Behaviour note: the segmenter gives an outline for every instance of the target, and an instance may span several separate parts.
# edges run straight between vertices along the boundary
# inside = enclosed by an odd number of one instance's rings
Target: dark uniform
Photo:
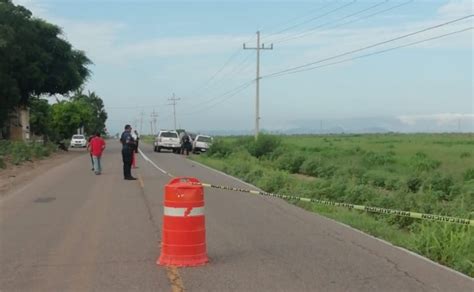
[[[124,179],[128,179],[133,178],[131,174],[132,157],[133,153],[131,152],[135,151],[135,141],[129,131],[124,131],[121,136],[120,141],[123,144],[122,149],[123,169]]]

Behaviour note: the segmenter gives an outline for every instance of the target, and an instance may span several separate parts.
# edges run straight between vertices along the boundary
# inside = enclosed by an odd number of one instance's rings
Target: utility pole
[[[155,111],[155,109],[153,109],[153,111],[151,115],[152,120],[151,122],[153,123],[154,127],[152,125],[152,133],[153,133],[157,132],[156,125],[158,115]]]
[[[140,125],[139,130],[140,128],[140,133],[142,133],[143,119],[144,113],[143,109],[140,114]]]
[[[174,130],[176,130],[177,129],[176,124],[177,126],[176,117],[176,105],[178,100],[179,102],[180,98],[176,98],[174,93],[173,92],[172,98],[167,99],[172,102],[168,105],[173,105],[174,124]]]
[[[273,50],[273,44],[270,45],[270,47],[265,47],[265,44],[260,44],[260,31],[256,31],[257,37],[257,46],[255,47],[246,47],[246,46],[245,42],[243,45],[243,49],[246,50],[250,49],[251,50],[256,50],[257,57],[256,60],[256,108],[255,129],[255,137],[256,141],[258,139],[259,131],[259,125],[260,117],[259,110],[260,112],[259,106],[260,108],[259,100],[260,94],[259,90],[260,90],[259,86],[260,80],[260,50]]]

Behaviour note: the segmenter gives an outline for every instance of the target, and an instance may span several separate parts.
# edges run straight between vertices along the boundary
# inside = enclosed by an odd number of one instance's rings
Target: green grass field
[[[195,158],[199,161],[249,182],[269,192],[387,208],[474,219],[474,134],[382,134],[376,135],[279,136],[262,135],[257,143],[250,137],[233,137],[217,139],[209,153]],[[292,202],[306,209],[345,223],[371,234],[414,251],[474,277],[474,233],[472,227],[386,215],[362,213],[354,210],[297,202]]]

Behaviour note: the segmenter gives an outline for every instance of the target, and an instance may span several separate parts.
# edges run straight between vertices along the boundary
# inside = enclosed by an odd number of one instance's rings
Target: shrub
[[[276,160],[276,164],[279,169],[285,170],[291,173],[297,173],[299,170],[302,164],[305,160],[305,156],[303,154],[296,152],[287,152],[282,155]]]
[[[307,159],[302,163],[300,170],[301,173],[304,174],[316,177],[321,177],[328,178],[333,177],[337,169],[334,165],[326,165],[322,162],[321,158],[316,157],[312,157]]]
[[[209,156],[212,156],[218,158],[224,158],[231,154],[233,150],[233,147],[228,143],[220,139],[216,139],[207,152]]]
[[[417,177],[411,177],[406,180],[406,185],[410,191],[414,193],[418,192],[420,188],[421,187],[423,182],[421,178]]]
[[[259,158],[266,155],[269,155],[278,149],[281,144],[281,138],[277,136],[265,134],[260,134],[258,139],[255,141],[252,137],[246,138],[248,139],[243,139],[243,145],[252,156]]]
[[[6,168],[6,163],[5,165],[4,158],[2,157],[0,157],[0,168],[2,169]]]
[[[418,172],[429,171],[433,170],[437,168],[441,165],[441,161],[435,160],[428,158],[426,154],[422,152],[417,152],[413,158],[412,156],[412,160],[411,164],[414,169]]]
[[[394,162],[393,153],[389,152],[388,152],[384,154],[376,153],[372,151],[368,151],[370,152],[366,152],[363,156],[363,161],[366,165],[371,166],[381,166],[393,163]]]
[[[464,173],[464,181],[474,180],[474,168],[471,168],[467,169]]]
[[[376,187],[385,187],[386,183],[386,179],[382,174],[374,172],[369,172],[365,174],[365,181]]]
[[[430,188],[439,199],[448,200],[450,199],[450,196],[452,188],[454,184],[452,177],[448,176],[444,176],[438,173],[437,173],[432,176],[428,182]]]
[[[16,165],[20,164],[22,162],[27,161],[31,161],[32,159],[32,153],[31,149],[26,143],[20,142],[15,142],[17,143],[12,143],[11,150],[10,150],[12,158],[12,163]]]
[[[345,196],[345,200],[347,203],[358,204],[363,204],[370,203],[374,199],[376,195],[373,190],[373,189],[364,185],[357,185],[346,189]]]
[[[460,158],[467,158],[471,157],[471,153],[469,152],[463,152],[460,154]]]

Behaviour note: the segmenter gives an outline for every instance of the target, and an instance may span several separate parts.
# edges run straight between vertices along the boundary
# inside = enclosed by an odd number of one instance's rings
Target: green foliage
[[[27,104],[31,96],[38,96],[42,94],[65,94],[80,87],[86,79],[90,73],[86,66],[91,63],[82,51],[74,50],[62,35],[60,28],[41,19],[33,17],[31,12],[22,6],[14,4],[10,1],[2,0],[0,4],[0,57],[0,96],[2,97],[0,107],[0,128],[2,128],[8,116],[8,112],[19,103]]]
[[[465,155],[459,160],[460,153],[472,151],[472,136],[459,134],[415,135],[398,135],[294,136],[280,138],[280,142],[266,149],[261,149],[258,156],[254,150],[253,138],[221,138],[215,152],[195,158],[268,191],[279,193],[387,208],[469,218],[474,218],[474,167],[474,157]],[[300,206],[314,210],[370,233],[406,247],[472,276],[473,249],[471,239],[473,230],[442,230],[443,223],[429,223],[420,228],[420,220],[392,215],[368,214],[338,208],[298,202]],[[464,251],[466,258],[459,257],[457,249]],[[444,243],[440,245],[435,242],[435,238],[443,238]],[[436,246],[431,251],[429,245]]]
[[[207,153],[210,157],[211,156],[219,158],[223,158],[226,157],[232,153],[233,149],[232,145],[229,143],[222,139],[216,138]]]
[[[2,140],[0,143],[0,157],[2,161],[0,164],[0,168],[6,168],[6,161],[10,161],[13,165],[18,165],[26,161],[31,161],[34,159],[41,159],[50,155],[55,149],[54,145],[50,144],[27,143],[23,142],[13,142]]]
[[[281,144],[281,138],[277,136],[265,134],[260,134],[256,141],[251,137],[242,140],[242,146],[253,156],[259,158],[263,156],[268,156],[278,149]]]
[[[36,98],[31,98],[29,103],[30,107],[30,129],[33,134],[40,136],[46,136],[51,134],[51,127],[50,123],[51,119],[51,106],[46,99]]]
[[[464,180],[466,181],[470,180],[474,180],[474,168],[470,168],[466,170],[464,174]]]
[[[394,163],[394,156],[393,152],[388,152],[383,154],[370,151],[364,154],[363,159],[363,160],[367,166],[382,166]]]
[[[84,117],[84,121],[83,124],[85,132],[91,134],[98,132],[102,134],[106,134],[106,128],[105,123],[108,116],[105,110],[103,100],[94,92],[89,92],[86,94],[82,92],[82,88],[74,93],[74,95],[70,98],[72,102],[79,102],[83,106],[88,105],[88,110],[91,114],[90,118]]]
[[[465,226],[459,226],[451,224],[435,224],[427,222],[421,224],[414,230],[419,236],[413,237],[413,246],[417,251],[442,264],[448,265],[451,264],[455,268],[471,276],[474,276],[474,235],[472,230]]]
[[[288,151],[278,157],[275,162],[277,166],[279,169],[287,171],[291,173],[298,173],[298,170],[299,172],[301,166],[305,160],[305,155],[300,152]]]
[[[465,151],[460,154],[460,158],[470,158],[472,156],[470,152]]]
[[[437,160],[430,159],[424,152],[417,152],[412,159],[412,166],[414,170],[418,172],[431,171],[437,168],[441,165],[441,162]]]
[[[335,174],[336,170],[337,170],[335,166],[324,163],[322,159],[319,157],[310,157],[305,160],[302,164],[300,170],[301,173],[307,175],[317,177],[327,177],[325,178],[331,177]]]

